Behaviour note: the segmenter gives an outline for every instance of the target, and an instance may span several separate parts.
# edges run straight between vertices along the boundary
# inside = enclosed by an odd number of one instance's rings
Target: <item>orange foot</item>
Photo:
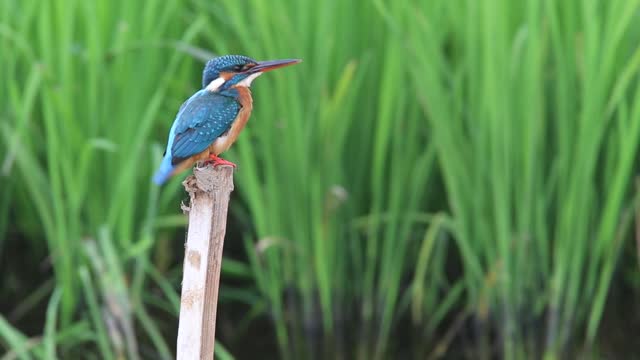
[[[224,165],[233,166],[231,167],[236,168],[236,164],[233,163],[229,161],[223,159],[212,153],[209,156],[210,161],[206,161],[207,164],[212,164],[214,167]]]

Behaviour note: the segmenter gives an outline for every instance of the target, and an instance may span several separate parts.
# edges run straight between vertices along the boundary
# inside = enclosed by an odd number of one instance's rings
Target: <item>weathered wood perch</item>
[[[188,177],[182,184],[190,195],[190,206],[182,208],[189,213],[187,240],[185,250],[177,347],[177,360],[213,359],[215,339],[216,313],[224,239],[226,230],[227,213],[230,194],[233,190],[233,169],[230,165],[213,167],[208,165],[202,168],[194,167],[194,174]]]

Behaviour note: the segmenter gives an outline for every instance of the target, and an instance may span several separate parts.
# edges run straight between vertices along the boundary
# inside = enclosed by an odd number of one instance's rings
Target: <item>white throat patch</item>
[[[206,87],[207,90],[211,92],[215,92],[216,91],[224,84],[226,80],[222,77],[218,77],[217,79],[211,81]]]
[[[250,87],[253,80],[257,78],[258,76],[262,75],[262,72],[258,72],[248,76],[248,77],[239,82],[236,86],[239,86]]]
[[[206,90],[211,92],[215,92],[227,81],[223,77],[219,77],[213,80],[206,86]],[[258,72],[248,76],[248,77],[237,83],[235,86],[244,87],[250,87],[253,80],[262,75],[262,72]]]

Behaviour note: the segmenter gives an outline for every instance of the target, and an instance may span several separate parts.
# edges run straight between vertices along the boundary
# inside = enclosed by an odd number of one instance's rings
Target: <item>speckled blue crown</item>
[[[214,58],[208,61],[204,69],[203,73],[202,82],[202,86],[205,87],[212,81],[219,77],[220,72],[225,69],[230,69],[236,65],[244,65],[250,63],[256,63],[256,60],[246,56],[238,55],[226,55]]]

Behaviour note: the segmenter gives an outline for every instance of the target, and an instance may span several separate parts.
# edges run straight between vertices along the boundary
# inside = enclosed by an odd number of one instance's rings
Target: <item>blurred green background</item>
[[[174,358],[186,219],[179,206],[187,197],[180,184],[186,173],[160,188],[151,184],[151,174],[160,161],[169,128],[181,103],[199,88],[203,62],[219,54],[244,54],[258,59],[303,58],[302,64],[262,76],[254,85],[254,114],[239,140],[224,157],[238,164],[229,217],[218,319],[216,357],[220,359],[402,359],[448,358],[491,359],[629,358],[640,346],[632,335],[640,330],[638,252],[635,239],[640,239],[640,74],[640,0],[359,0],[355,1],[233,0],[0,0],[0,349],[4,359],[166,359]]]

